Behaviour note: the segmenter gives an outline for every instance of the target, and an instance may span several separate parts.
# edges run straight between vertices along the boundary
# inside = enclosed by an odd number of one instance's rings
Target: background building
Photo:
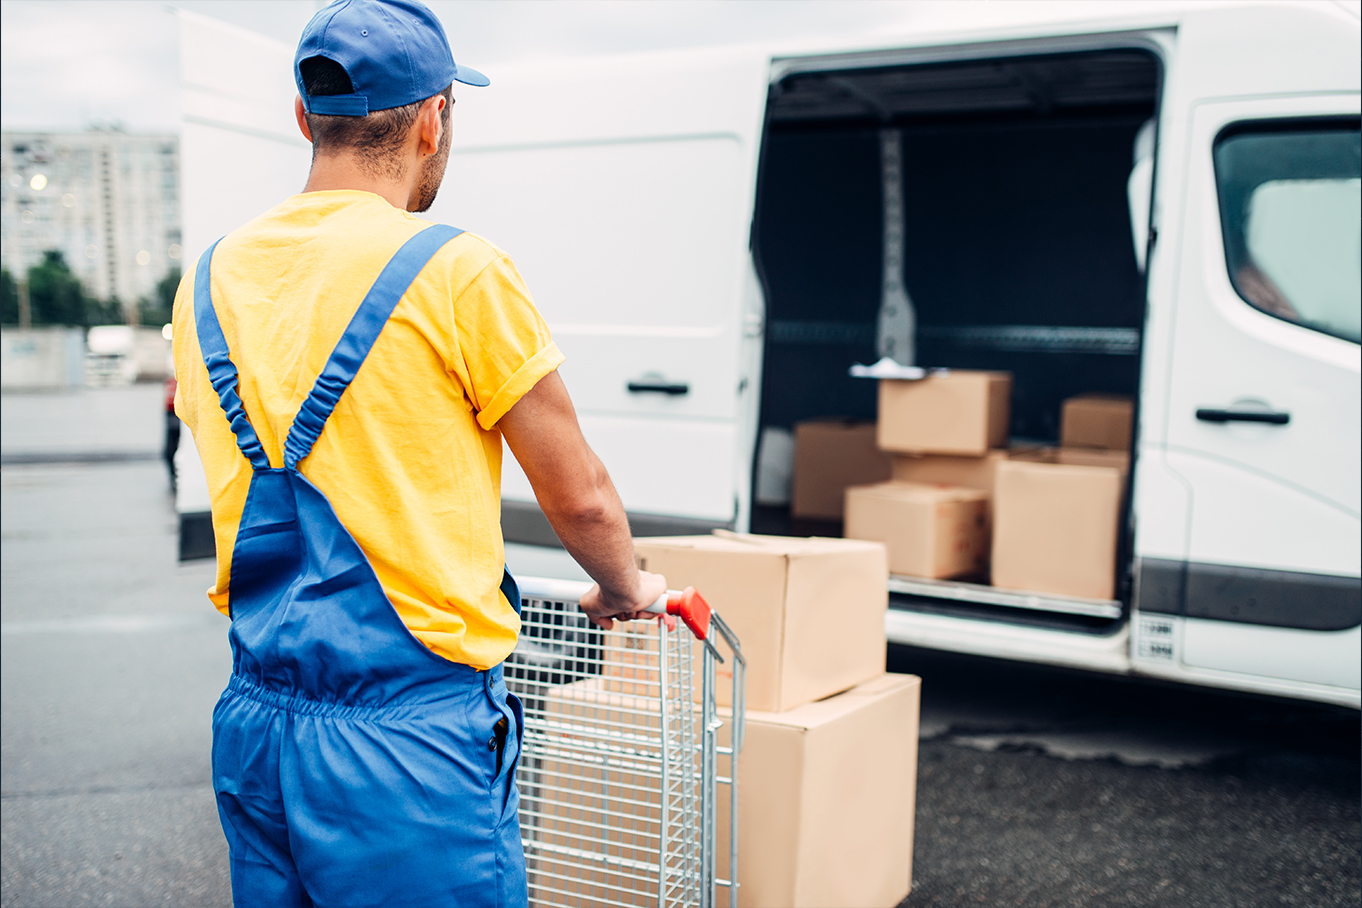
[[[45,250],[59,249],[89,295],[102,300],[120,300],[130,315],[140,299],[152,297],[158,282],[170,271],[179,269],[182,252],[179,201],[179,139],[173,135],[136,135],[116,129],[94,129],[77,133],[37,132],[3,132],[0,141],[0,264],[18,279],[42,260]]]

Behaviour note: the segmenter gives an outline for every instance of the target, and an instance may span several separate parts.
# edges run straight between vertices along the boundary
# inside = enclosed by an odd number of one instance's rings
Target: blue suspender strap
[[[503,577],[500,584],[500,590],[517,615],[521,614],[521,598],[518,585],[509,571],[508,567],[504,568]]]
[[[229,355],[228,347],[212,303],[211,292],[211,259],[219,239],[200,258],[196,267],[194,301],[195,320],[200,349],[212,383],[240,449],[255,470],[269,470],[268,460],[248,419],[237,390],[238,372]]]
[[[296,416],[284,446],[285,468],[294,469],[309,454],[331,413],[362,364],[397,304],[420,272],[437,251],[463,231],[444,225],[434,225],[423,230],[404,244],[383,269],[360,305]]]

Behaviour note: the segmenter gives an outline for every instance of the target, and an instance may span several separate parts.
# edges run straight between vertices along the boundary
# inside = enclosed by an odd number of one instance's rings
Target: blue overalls
[[[360,367],[401,296],[436,251],[461,231],[434,225],[408,241],[387,264],[355,314],[297,415],[285,440],[283,468],[271,467],[237,394],[237,375],[210,297],[211,248],[198,262],[195,284],[195,318],[204,362],[241,451],[254,470],[234,548],[230,576],[232,677],[214,711],[212,769],[219,814],[228,841],[234,903],[245,908],[285,906],[516,906],[526,902],[526,878],[517,817],[519,798],[513,779],[520,748],[522,708],[506,690],[500,666],[482,672],[437,656],[412,635],[394,610],[368,560],[322,493],[299,471],[334,407]],[[519,592],[507,572],[500,588],[518,612]]]

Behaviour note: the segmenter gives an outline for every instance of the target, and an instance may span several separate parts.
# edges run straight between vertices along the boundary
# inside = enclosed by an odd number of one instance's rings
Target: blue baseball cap
[[[306,111],[322,115],[365,116],[372,112],[411,104],[438,94],[453,82],[486,87],[491,81],[479,71],[455,64],[444,29],[435,14],[415,0],[338,0],[317,13],[303,30],[294,60],[294,76]],[[351,81],[353,94],[308,96],[302,75],[301,62],[318,56],[330,59],[344,69]]]

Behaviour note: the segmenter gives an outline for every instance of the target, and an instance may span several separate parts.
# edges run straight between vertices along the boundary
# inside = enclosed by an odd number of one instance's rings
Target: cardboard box
[[[1130,456],[1127,451],[1109,450],[1090,448],[1066,448],[1042,447],[1009,451],[1008,455],[1009,459],[1060,464],[1113,467],[1119,470],[1123,479],[1129,470]]]
[[[1133,399],[1130,395],[1092,394],[1076,395],[1064,401],[1061,414],[1061,447],[1081,447],[1125,451],[1129,451],[1132,440],[1133,414]]]
[[[913,844],[920,680],[916,676],[882,674],[844,693],[780,713],[748,711],[744,749],[739,761],[739,904],[745,908],[825,908],[897,905],[910,891]],[[639,731],[655,736],[659,724],[655,701],[617,693],[610,678],[594,678],[547,690],[539,767],[521,767],[520,785],[527,791],[521,814],[530,816],[532,841],[542,846],[526,849],[531,903],[657,905],[656,866],[661,814],[659,779],[630,758],[639,756],[629,734]],[[718,876],[729,878],[729,786],[719,785],[716,815]],[[584,836],[602,859],[595,868],[575,867],[554,857],[556,849],[583,849]],[[731,743],[729,716],[723,715],[719,744]],[[604,760],[581,759],[616,746],[619,752]],[[719,774],[727,774],[727,760],[720,759]]]
[[[989,547],[989,495],[985,492],[960,486],[890,482],[872,486],[854,487],[847,490],[845,533],[847,538],[879,541],[885,544],[890,573],[938,579],[980,574],[987,570]]]
[[[522,791],[522,821],[529,823],[534,846],[527,849],[527,876],[531,904],[612,904],[655,906],[658,899],[657,868],[661,817],[661,789],[656,766],[646,761],[660,749],[641,745],[636,737],[657,738],[660,734],[660,716],[655,686],[652,699],[620,693],[608,679],[595,678],[546,688],[542,720],[535,722],[541,758],[536,765],[521,765],[517,779]],[[586,848],[601,859],[591,867],[582,867],[579,859],[561,856]]]
[[[1010,373],[960,370],[930,374],[922,380],[881,380],[879,387],[878,445],[884,450],[907,453],[930,453],[984,456],[991,448],[1005,447],[1009,430],[1012,378]]]
[[[839,539],[758,536],[725,532],[710,536],[637,538],[634,543],[639,568],[665,575],[672,589],[694,586],[720,614],[740,639],[747,662],[747,704],[750,709],[783,711],[850,688],[883,672],[886,642],[883,622],[887,604],[887,566],[884,548],[880,543]],[[719,703],[728,706],[729,665],[719,666]],[[606,651],[606,672],[621,677],[632,668],[611,662],[612,652]]]
[[[739,905],[745,908],[868,908],[897,906],[910,892],[915,808],[920,679],[910,675],[882,675],[847,692],[783,713],[747,712],[745,744],[739,762]],[[728,827],[718,824],[718,876],[728,878]],[[729,790],[719,785],[719,816],[727,815]],[[720,743],[726,745],[727,725],[720,732]]]
[[[839,520],[843,518],[844,494],[847,487],[881,482],[890,478],[890,456],[877,447],[875,423],[843,420],[816,420],[797,423],[794,428],[795,448],[791,515],[798,518]]]
[[[980,456],[964,456],[921,454],[892,454],[892,480],[902,482],[914,482],[955,485],[979,490],[992,494],[997,463],[1008,458],[1009,452],[1005,449],[993,449]]]
[[[1118,525],[1124,480],[1118,467],[1010,460],[998,464],[994,500],[992,558],[992,583],[998,587],[1110,601],[1114,597]]]

